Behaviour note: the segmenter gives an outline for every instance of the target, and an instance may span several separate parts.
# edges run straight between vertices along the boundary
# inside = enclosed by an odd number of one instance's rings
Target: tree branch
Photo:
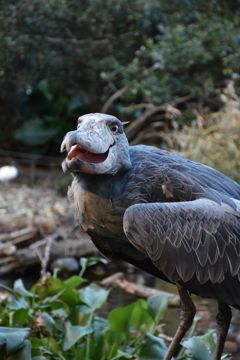
[[[140,117],[135,120],[126,128],[125,132],[130,142],[142,128],[147,120],[158,111],[165,111],[168,109],[169,105],[173,106],[186,101],[194,97],[194,95],[187,95],[182,97],[181,97],[172,102],[166,103],[159,106],[156,106],[153,104],[147,106],[144,112]]]
[[[126,86],[122,88],[117,91],[112,95],[110,96],[103,106],[101,111],[102,113],[106,113],[113,102],[124,94],[128,89],[128,87]]]

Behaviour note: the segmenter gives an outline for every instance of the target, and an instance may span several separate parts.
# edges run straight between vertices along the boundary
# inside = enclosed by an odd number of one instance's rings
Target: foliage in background
[[[12,148],[52,155],[58,152],[58,142],[65,130],[75,128],[77,116],[90,112],[101,111],[107,100],[112,100],[103,109],[124,119],[136,121],[144,115],[146,120],[130,138],[136,141],[139,131],[150,128],[157,119],[164,122],[165,129],[171,129],[167,108],[158,108],[151,112],[147,112],[150,105],[157,107],[167,103],[171,104],[181,98],[187,96],[186,100],[176,104],[180,110],[184,110],[181,122],[189,124],[189,114],[196,108],[201,115],[208,110],[218,110],[220,105],[217,95],[218,88],[224,87],[224,81],[233,75],[237,80],[240,72],[240,42],[239,31],[240,5],[234,0],[228,1],[210,0],[206,2],[199,1],[131,0],[87,0],[83,1],[61,0],[10,0],[3,0],[0,5],[0,103],[1,127],[5,131],[0,133],[1,148],[8,149]]]
[[[94,264],[105,259],[91,258],[87,259],[83,258],[79,261],[83,269],[79,276],[75,275],[63,281],[47,273],[32,287],[31,291],[26,290],[21,279],[15,281],[13,290],[1,285],[13,295],[13,300],[0,302],[0,357],[4,360],[109,360],[121,359],[162,360],[167,350],[166,342],[158,336],[157,325],[164,316],[167,309],[167,298],[161,295],[152,296],[147,301],[140,299],[130,305],[112,310],[109,314],[107,319],[97,316],[96,310],[102,307],[107,299],[109,291],[95,284],[86,287],[79,290],[75,289],[85,281],[82,276],[86,267]],[[184,342],[184,346],[192,352],[184,355],[185,347],[180,352],[177,359],[213,360],[213,355],[215,347],[211,332],[199,337],[190,337]]]
[[[14,133],[14,137],[18,142],[20,150],[21,148],[21,143],[28,147],[28,149],[33,151],[39,148],[38,153],[52,155],[56,148],[59,150],[60,145],[65,134],[72,129],[72,123],[75,123],[79,115],[78,110],[83,106],[86,101],[84,95],[79,91],[78,96],[74,96],[67,98],[64,94],[60,96],[58,94],[59,85],[57,81],[49,81],[46,79],[42,79],[37,85],[36,89],[29,95],[27,104],[29,109],[31,110],[31,118],[23,122],[23,123]]]
[[[233,86],[233,82],[229,82],[223,94],[221,94],[221,99],[224,105],[218,112],[207,114],[203,117],[196,111],[196,120],[189,126],[185,125],[181,131],[177,130],[159,134],[166,142],[167,146],[177,151],[177,153],[192,159],[192,160],[206,164],[224,173],[239,183],[240,181],[240,100],[235,91]]]

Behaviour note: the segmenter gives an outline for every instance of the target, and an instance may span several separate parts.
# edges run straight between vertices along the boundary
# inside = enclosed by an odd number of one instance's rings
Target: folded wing
[[[224,203],[219,204],[209,199],[199,199],[194,201],[169,203],[157,203],[139,204],[131,206],[127,209],[124,215],[124,230],[127,237],[132,244],[140,251],[148,255],[154,265],[166,275],[170,281],[176,282],[180,279],[185,282],[189,281],[195,274],[200,284],[204,284],[209,280],[213,283],[219,283],[223,281],[227,272],[233,276],[237,275],[240,279],[240,201],[236,200],[236,210]]]

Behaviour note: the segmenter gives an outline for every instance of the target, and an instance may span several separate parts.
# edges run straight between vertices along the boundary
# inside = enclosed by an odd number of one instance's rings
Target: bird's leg
[[[174,355],[175,351],[177,347],[180,343],[182,339],[192,324],[192,322],[196,312],[196,310],[195,306],[190,297],[187,290],[180,285],[176,284],[177,286],[181,301],[180,323],[178,328],[166,354],[164,358],[164,360],[170,360]]]
[[[218,302],[218,313],[216,318],[218,326],[218,331],[216,349],[214,360],[220,360],[223,350],[226,338],[230,324],[231,320],[232,314],[230,307],[226,304],[219,301]]]

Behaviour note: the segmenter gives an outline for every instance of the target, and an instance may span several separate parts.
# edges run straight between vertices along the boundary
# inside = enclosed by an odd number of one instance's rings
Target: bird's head
[[[78,122],[77,130],[71,131],[66,134],[61,146],[61,152],[67,150],[68,154],[65,160],[63,161],[62,166],[64,172],[82,172],[94,174],[110,174],[114,175],[130,168],[131,164],[129,153],[129,147],[127,139],[123,129],[123,124],[120,120],[113,116],[99,113],[93,113],[79,117]]]

